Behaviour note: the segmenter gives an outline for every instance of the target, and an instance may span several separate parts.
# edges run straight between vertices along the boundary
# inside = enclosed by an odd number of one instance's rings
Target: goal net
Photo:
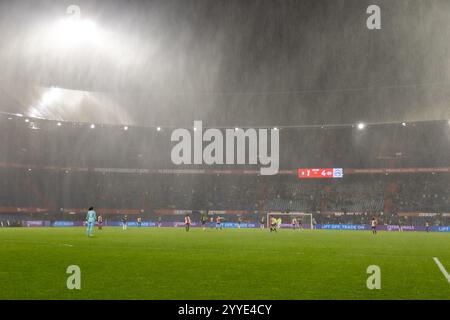
[[[273,217],[276,219],[281,219],[281,223],[280,227],[285,228],[291,228],[310,229],[314,229],[313,219],[313,215],[311,213],[293,212],[288,213],[274,212],[268,212],[267,215],[267,227],[270,227],[271,218]]]

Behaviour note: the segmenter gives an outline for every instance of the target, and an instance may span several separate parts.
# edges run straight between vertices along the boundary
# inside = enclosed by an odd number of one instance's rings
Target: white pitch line
[[[433,257],[433,259],[438,266],[440,270],[449,283],[450,283],[450,276],[448,272],[447,272],[445,268],[442,264],[438,259],[437,257]]]

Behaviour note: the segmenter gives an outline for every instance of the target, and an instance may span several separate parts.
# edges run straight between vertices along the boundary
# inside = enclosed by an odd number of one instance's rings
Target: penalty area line
[[[449,283],[450,285],[450,276],[448,272],[447,272],[445,268],[442,264],[437,257],[433,257],[433,259],[438,266],[440,270]]]

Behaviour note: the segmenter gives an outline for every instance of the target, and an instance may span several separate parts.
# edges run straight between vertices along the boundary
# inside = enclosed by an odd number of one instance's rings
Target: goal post
[[[293,218],[297,218],[301,223],[304,227],[304,229],[309,229],[314,230],[313,217],[312,213],[296,212],[285,213],[281,212],[268,212],[266,222],[267,220],[267,227],[270,228],[270,219],[272,216],[276,218],[281,218],[282,220],[282,224],[289,224],[291,227]]]

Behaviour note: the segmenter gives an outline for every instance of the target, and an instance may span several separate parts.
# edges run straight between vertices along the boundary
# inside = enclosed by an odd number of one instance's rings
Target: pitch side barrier
[[[85,226],[85,222],[81,221],[23,221],[22,226],[25,227],[80,227]],[[351,224],[316,224],[313,229],[320,230],[342,230],[365,231],[371,230],[371,225]],[[149,221],[143,221],[140,227],[184,227],[184,222],[161,222],[161,223]],[[376,230],[383,231],[399,231],[401,228],[397,225],[378,225]],[[406,226],[402,226],[402,231],[411,231],[426,232],[428,229],[424,226]],[[450,232],[450,226],[429,226],[429,232]],[[260,223],[241,223],[239,228],[248,229],[260,228]],[[221,225],[222,228],[238,228],[240,224],[232,222],[223,222]],[[121,221],[105,221],[103,226],[117,227],[122,226]],[[209,222],[204,225],[208,228],[216,228],[216,222]],[[282,224],[280,228],[287,229],[292,229],[292,224]],[[138,227],[137,222],[129,222],[126,224],[130,227]],[[195,222],[190,225],[194,228],[203,226],[200,223]],[[305,224],[303,228],[307,230],[311,227]]]
[[[327,230],[354,230],[356,231],[361,230],[371,230],[371,226],[369,225],[342,224],[317,224],[314,229]],[[376,230],[383,231],[399,231],[401,226],[397,225],[378,225]],[[424,226],[406,226],[404,225],[401,227],[402,231],[420,231],[424,232],[428,229]],[[430,226],[428,231],[435,232],[450,232],[450,226]]]
[[[78,227],[85,226],[85,222],[81,221],[23,221],[22,226],[25,227]],[[185,226],[184,222],[161,222],[161,223],[150,221],[142,221],[141,227],[183,227]],[[114,227],[122,226],[122,222],[118,221],[104,221],[103,226],[107,226]],[[220,224],[222,228],[238,228],[239,224],[238,223],[224,222]],[[256,223],[241,223],[240,228],[258,228],[261,226]],[[139,227],[137,222],[127,222],[127,227]],[[217,223],[213,222],[209,222],[204,225],[210,228],[215,228]],[[195,222],[191,223],[191,227],[202,227],[201,223]]]

